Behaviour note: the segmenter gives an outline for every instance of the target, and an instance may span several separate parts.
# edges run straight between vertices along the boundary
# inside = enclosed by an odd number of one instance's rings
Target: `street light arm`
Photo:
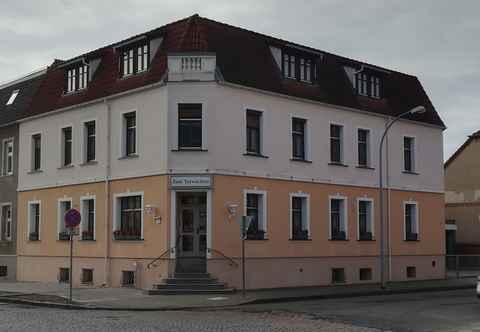
[[[385,128],[384,132],[381,138],[380,145],[380,158],[382,153],[382,148],[384,140],[388,131],[393,124],[401,118],[406,115],[411,113],[411,110],[408,111],[403,113],[399,115],[390,121]],[[381,157],[380,160],[381,162]]]

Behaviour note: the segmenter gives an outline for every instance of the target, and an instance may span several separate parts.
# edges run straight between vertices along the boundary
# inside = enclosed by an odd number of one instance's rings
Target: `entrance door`
[[[177,205],[178,209],[177,214],[177,227],[178,233],[177,252],[180,257],[205,258],[207,246],[206,245],[206,221],[207,217],[206,200],[206,192],[183,192],[177,194]]]

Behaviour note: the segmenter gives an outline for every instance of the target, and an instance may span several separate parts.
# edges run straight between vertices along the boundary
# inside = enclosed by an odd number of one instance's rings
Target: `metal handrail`
[[[207,248],[207,250],[210,254],[210,252],[214,252],[218,254],[229,261],[231,263],[228,265],[237,267],[240,265],[236,262],[230,257],[226,255],[220,251],[212,248]]]
[[[160,260],[165,259],[163,256],[164,256],[168,253],[173,253],[176,248],[177,247],[172,247],[167,249],[160,255],[149,263],[148,265],[147,263],[147,269],[150,269],[153,264]]]

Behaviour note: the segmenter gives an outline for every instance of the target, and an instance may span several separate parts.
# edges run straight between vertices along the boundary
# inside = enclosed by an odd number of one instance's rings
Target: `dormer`
[[[376,99],[381,99],[384,97],[383,94],[384,89],[383,88],[385,75],[386,71],[376,70],[375,68],[371,68],[370,66],[363,65],[358,69],[347,66],[344,69],[352,85],[354,90],[357,95],[371,98]]]
[[[89,80],[89,68],[88,63],[82,60],[72,64],[66,67],[66,84],[65,93],[67,94],[82,90],[87,88]]]
[[[163,40],[163,37],[161,37],[150,39],[145,36],[141,36],[115,46],[115,49],[118,54],[119,74],[121,78],[125,78],[145,72],[149,70],[152,61]]]
[[[287,45],[282,48],[271,46],[270,49],[273,56],[284,78],[294,80],[308,84],[313,84],[317,82],[317,63],[322,54],[318,52],[314,52],[305,48],[294,45]]]

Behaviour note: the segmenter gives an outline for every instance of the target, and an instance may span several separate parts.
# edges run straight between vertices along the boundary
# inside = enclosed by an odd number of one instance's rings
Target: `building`
[[[4,84],[0,85],[0,196],[0,279],[14,280],[16,275],[16,236],[17,202],[18,160],[18,144],[19,140],[18,131],[18,120],[26,116],[32,100],[41,83],[45,70],[40,70],[26,76]]]
[[[252,216],[246,242],[247,288],[262,288],[372,282],[379,281],[378,155],[377,148],[384,126],[390,118],[422,104],[428,112],[408,117],[392,127],[388,140],[389,226],[389,274],[391,280],[444,278],[443,123],[416,77],[334,55],[329,53],[220,23],[196,15],[51,66],[30,110],[30,117],[20,121],[18,204],[18,280],[54,281],[68,279],[68,239],[62,220],[64,212],[73,206],[82,212],[80,235],[74,246],[75,256],[74,284],[133,285],[147,290],[175,272],[196,273],[207,272],[233,287],[242,287],[238,264],[241,255],[240,216]]]
[[[478,158],[480,150],[480,132],[476,132],[469,136],[463,145],[449,158],[445,164],[445,182],[446,220],[447,254],[480,254],[480,176],[477,171],[480,164],[480,158]]]

